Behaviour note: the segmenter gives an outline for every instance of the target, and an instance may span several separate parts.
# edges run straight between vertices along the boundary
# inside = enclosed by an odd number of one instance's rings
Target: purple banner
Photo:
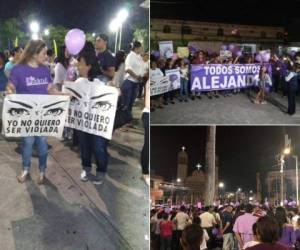
[[[191,91],[199,92],[205,91],[224,90],[244,88],[252,86],[257,84],[258,80],[258,76],[261,64],[227,64],[229,65],[221,64],[210,64],[206,65],[191,65],[191,72],[190,76],[191,84]],[[270,65],[264,65],[267,69],[268,73],[270,73]]]

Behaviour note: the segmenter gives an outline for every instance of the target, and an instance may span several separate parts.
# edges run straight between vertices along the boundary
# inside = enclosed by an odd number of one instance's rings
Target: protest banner
[[[53,95],[41,95],[19,94],[12,94],[5,97],[4,101],[2,114],[3,130],[6,137],[16,137],[39,136],[46,136],[61,137],[62,134],[69,105],[70,98],[69,96]]]
[[[179,58],[185,58],[189,57],[189,51],[188,47],[177,47],[177,54]]]
[[[217,64],[213,64],[209,65],[191,65],[191,91],[203,91],[224,90],[233,89],[244,88],[255,85],[257,82],[259,72],[261,65],[259,64],[233,64],[229,65]]]
[[[170,89],[170,82],[168,77],[164,76],[162,77],[158,76],[156,77],[152,77],[150,80],[150,95],[153,96],[162,94],[168,92]]]
[[[179,69],[172,69],[170,70],[166,70],[165,72],[166,78],[167,76],[170,82],[170,90],[180,89],[180,73]]]
[[[116,88],[108,86],[98,80],[90,81],[84,78],[80,78],[73,82],[64,82],[64,91],[72,95],[67,119],[66,120],[66,126],[72,128],[92,134],[98,135],[110,140],[112,136],[118,98],[118,92]]]
[[[220,50],[220,59],[222,60],[227,59],[232,57],[232,52],[228,50]]]
[[[171,41],[160,41],[159,44],[160,56],[163,57],[168,58],[172,58],[174,52],[172,51],[174,51],[173,46],[173,42]]]

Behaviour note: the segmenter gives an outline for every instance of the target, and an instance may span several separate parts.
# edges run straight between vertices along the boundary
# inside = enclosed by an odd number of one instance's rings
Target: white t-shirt
[[[131,51],[126,58],[125,63],[125,71],[130,70],[131,70],[138,76],[143,76],[142,73],[143,73],[144,63],[141,56],[132,51]],[[138,82],[138,80],[132,77],[130,74],[126,73],[125,78],[126,79],[134,82]]]
[[[184,230],[188,222],[189,218],[189,217],[186,213],[182,212],[178,212],[175,218],[175,219],[177,222],[177,229],[180,230]]]
[[[116,71],[113,78],[113,82],[115,86],[120,88],[124,80],[125,72],[125,64],[123,63],[121,63],[118,69],[118,71]]]
[[[61,63],[57,63],[54,69],[54,77],[53,82],[54,84],[58,84],[58,83],[60,84],[64,82],[67,78],[67,70]]]
[[[208,212],[205,212],[203,213],[199,216],[201,220],[201,227],[204,228],[208,228],[213,227],[216,222],[215,218],[212,214]]]
[[[203,238],[202,242],[200,246],[200,250],[208,249],[207,248],[207,244],[206,244],[209,239],[209,236],[206,230],[204,228],[203,231]]]
[[[150,69],[149,73],[150,79],[158,77],[163,77],[164,75],[162,71],[158,68],[154,69],[156,70]]]

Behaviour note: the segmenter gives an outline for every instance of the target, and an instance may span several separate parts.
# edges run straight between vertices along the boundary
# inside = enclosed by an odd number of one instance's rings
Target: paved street
[[[296,114],[292,116],[286,115],[287,107],[287,97],[283,97],[275,93],[270,93],[267,99],[268,103],[266,104],[254,104],[245,93],[242,93],[225,98],[222,96],[218,99],[214,98],[210,100],[203,94],[201,100],[197,99],[193,101],[189,99],[188,103],[176,101],[176,104],[170,104],[164,107],[164,109],[157,109],[151,113],[151,124],[205,124],[203,125],[212,124],[292,124],[300,124],[300,99],[298,96],[297,103]],[[252,99],[254,94],[252,93]]]
[[[49,152],[47,175],[48,180],[45,186],[38,186],[36,182],[38,176],[37,163],[37,158],[33,158],[31,170],[31,179],[25,184],[18,184],[15,177],[21,171],[21,158],[17,149],[18,141],[11,140],[7,141],[2,137],[0,141],[0,250],[98,250],[131,249],[141,250],[148,249],[149,207],[149,192],[145,183],[140,179],[141,171],[139,162],[140,152],[143,142],[143,133],[139,119],[141,112],[141,107],[135,107],[135,122],[137,126],[126,133],[116,131],[110,144],[109,149],[110,158],[107,178],[101,186],[95,186],[90,182],[84,183],[79,180],[81,168],[80,159],[78,153],[71,150],[68,145],[50,137],[48,144],[52,146]]]

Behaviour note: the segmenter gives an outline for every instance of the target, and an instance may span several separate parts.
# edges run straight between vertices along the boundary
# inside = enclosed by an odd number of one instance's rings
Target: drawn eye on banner
[[[46,95],[13,94],[5,97],[2,114],[4,132],[5,136],[10,137],[39,136],[48,136],[61,137],[69,105],[70,98],[68,96]]]
[[[150,79],[150,95],[153,96],[165,93],[169,91],[170,89],[170,82],[168,77],[164,76],[162,77],[154,77]]]
[[[73,82],[64,82],[64,91],[71,94],[70,105],[68,115],[66,122],[66,126],[69,127],[92,134],[98,135],[110,140],[112,136],[114,122],[118,98],[118,92],[116,88],[102,85],[100,81],[91,82],[86,79],[80,78]]]

